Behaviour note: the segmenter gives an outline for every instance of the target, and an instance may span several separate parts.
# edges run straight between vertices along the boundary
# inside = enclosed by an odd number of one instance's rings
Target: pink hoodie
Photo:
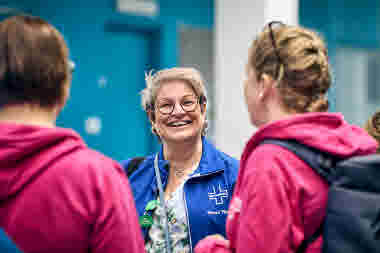
[[[144,252],[144,245],[129,184],[118,164],[110,159],[88,148],[77,134],[67,129],[20,125],[0,123],[0,225],[14,241],[24,252],[53,253],[86,253],[90,252],[103,253]]]
[[[254,134],[246,145],[241,161],[238,179],[230,206],[227,224],[227,231],[228,241],[210,237],[198,242],[195,252],[200,253],[254,252],[259,253],[294,253],[304,238],[308,238],[316,230],[323,220],[327,201],[327,184],[309,167],[291,152],[281,147],[272,144],[258,145],[266,138],[295,139],[303,143],[331,153],[343,158],[347,158],[354,155],[364,155],[376,152],[377,143],[360,128],[346,123],[340,114],[326,113],[306,113],[266,125]],[[321,253],[322,238],[318,238],[305,252],[310,253]]]

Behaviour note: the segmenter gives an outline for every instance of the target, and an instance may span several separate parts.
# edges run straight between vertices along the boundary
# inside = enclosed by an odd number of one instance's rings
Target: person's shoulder
[[[223,161],[224,161],[227,166],[226,167],[233,169],[237,169],[239,166],[239,160],[225,153],[224,152],[217,149],[218,150],[218,154]]]
[[[220,156],[227,161],[232,164],[238,165],[239,161],[239,160],[234,157],[233,157],[230,155],[220,150],[219,149]]]
[[[66,199],[68,195],[73,199],[77,200],[85,205],[90,205],[92,209],[94,203],[111,192],[115,192],[119,195],[127,194],[128,190],[128,181],[121,167],[117,162],[106,156],[94,150],[84,147],[63,156],[52,164],[46,171],[45,175],[48,179],[50,185],[49,190],[49,194],[53,194],[58,199]]]
[[[119,163],[111,158],[97,151],[90,148],[84,148],[79,152],[75,158],[77,159],[79,163],[86,164],[89,166],[87,167],[99,169],[106,167],[113,167],[118,169],[122,169]]]
[[[298,156],[291,151],[284,147],[275,144],[269,143],[264,143],[266,144],[261,144],[254,148],[251,153],[247,155],[243,165],[247,173],[253,173],[253,175],[257,176],[257,174],[281,175],[285,178],[298,173],[308,167]],[[294,168],[299,168],[295,171]]]
[[[205,141],[208,151],[213,153],[212,157],[213,156],[215,158],[211,159],[216,162],[216,165],[219,165],[223,167],[225,174],[226,175],[230,178],[231,178],[235,181],[237,178],[239,167],[239,160],[229,155],[222,151],[211,143],[206,140]]]
[[[65,178],[69,177],[73,180],[78,179],[80,180],[85,178],[101,176],[108,175],[120,175],[123,171],[119,163],[103,154],[97,151],[87,147],[83,147],[61,158],[55,165],[62,173]]]
[[[275,144],[269,143],[262,144],[257,145],[250,153],[248,156],[248,163],[263,163],[272,161],[281,158],[281,159],[291,153],[289,150],[281,146]]]

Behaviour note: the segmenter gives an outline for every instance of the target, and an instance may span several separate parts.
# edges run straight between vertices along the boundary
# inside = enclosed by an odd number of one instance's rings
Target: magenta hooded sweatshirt
[[[330,113],[305,113],[274,122],[264,126],[254,134],[248,142],[242,155],[238,179],[228,213],[227,228],[228,241],[208,237],[197,244],[195,253],[225,253],[230,252],[241,253],[245,252],[264,253],[294,253],[304,238],[309,238],[316,230],[324,219],[326,208],[328,187],[325,181],[315,172],[295,155],[283,147],[272,144],[259,145],[265,138],[294,139],[300,142],[343,158],[347,158],[356,155],[364,155],[376,152],[377,142],[362,129],[345,122],[342,115]],[[307,253],[321,253],[322,243],[322,236],[307,248]]]
[[[111,253],[144,252],[144,245],[129,184],[118,164],[112,160],[88,148],[77,134],[71,130],[59,128],[50,128],[18,124],[0,123],[0,225],[18,246],[22,250],[27,253]]]

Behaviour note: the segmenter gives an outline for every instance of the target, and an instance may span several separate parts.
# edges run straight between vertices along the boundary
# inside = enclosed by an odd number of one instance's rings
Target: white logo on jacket
[[[208,196],[209,200],[215,200],[216,204],[216,205],[220,205],[224,204],[224,202],[223,198],[228,198],[228,190],[226,189],[222,189],[220,183],[218,186],[218,193],[213,185],[213,188],[212,186],[213,191],[208,193]]]

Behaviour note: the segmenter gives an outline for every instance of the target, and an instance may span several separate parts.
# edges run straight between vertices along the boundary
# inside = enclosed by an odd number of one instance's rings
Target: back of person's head
[[[257,79],[259,80],[263,74],[267,74],[277,81],[277,85],[281,95],[282,102],[288,111],[303,112],[322,112],[328,110],[328,101],[326,95],[331,83],[331,76],[326,47],[322,39],[314,32],[308,29],[297,26],[290,26],[277,22],[270,22],[254,41],[250,49],[248,67],[255,69]]]
[[[6,19],[0,23],[0,102],[2,105],[11,104],[34,104],[43,107],[48,107],[63,103],[70,80],[71,76],[68,55],[68,49],[62,35],[51,25],[39,17],[21,15],[11,17]]]
[[[378,143],[380,144],[380,110],[379,110],[369,117],[364,127],[364,128],[368,133],[370,135],[374,138],[375,138]],[[377,153],[380,153],[380,146],[377,151]]]

